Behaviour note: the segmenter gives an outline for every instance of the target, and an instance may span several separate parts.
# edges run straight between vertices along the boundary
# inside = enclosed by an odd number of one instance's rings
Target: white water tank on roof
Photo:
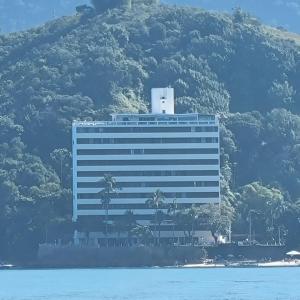
[[[174,89],[172,88],[153,88],[152,87],[151,92],[152,113],[153,114],[174,114],[174,108],[175,104],[174,95]]]

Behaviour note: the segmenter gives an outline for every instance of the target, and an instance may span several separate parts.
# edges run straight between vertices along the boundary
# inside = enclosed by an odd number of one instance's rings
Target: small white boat
[[[232,262],[225,264],[226,267],[233,268],[246,268],[257,267],[260,265],[255,261],[242,261],[240,262]]]
[[[8,270],[14,268],[15,266],[11,264],[0,264],[0,270]]]

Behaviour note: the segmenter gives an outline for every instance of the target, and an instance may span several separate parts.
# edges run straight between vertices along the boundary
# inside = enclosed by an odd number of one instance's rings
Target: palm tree
[[[185,236],[190,236],[189,228],[189,222],[188,218],[187,209],[183,209],[178,211],[177,210],[175,217],[175,221],[177,225],[181,228],[184,233]]]
[[[129,210],[127,210],[124,215],[124,225],[127,232],[127,238],[128,244],[130,247],[131,243],[131,236],[132,230],[136,225],[136,219],[134,215],[133,211]]]
[[[76,223],[76,230],[80,231],[85,233],[85,242],[87,246],[91,241],[90,240],[90,233],[94,231],[101,230],[99,229],[103,228],[103,224],[101,220],[101,222],[95,222],[93,219],[83,216],[81,217],[80,217]]]
[[[194,242],[195,228],[196,222],[197,222],[199,218],[200,212],[198,208],[194,206],[193,206],[189,209],[188,214],[190,219],[191,225],[191,233],[192,231],[191,240],[192,246],[194,246]]]
[[[131,230],[131,231],[134,236],[136,236],[140,243],[145,244],[143,245],[148,244],[148,242],[153,236],[153,234],[149,226],[138,225]]]
[[[71,158],[71,154],[67,149],[63,148],[61,149],[55,149],[50,155],[51,159],[60,166],[60,184],[63,188],[64,185],[63,178],[63,171],[64,167],[66,170],[68,166],[68,162]],[[67,175],[66,173],[65,175]]]
[[[119,241],[120,240],[121,234],[121,233],[125,231],[124,221],[121,219],[119,219],[113,222],[113,231],[117,233],[117,237]]]
[[[155,214],[156,224],[157,222],[158,228],[158,245],[160,245],[161,233],[161,226],[162,222],[166,219],[166,217],[165,213],[161,210],[157,210]]]
[[[267,227],[268,225],[268,230],[270,231],[272,239],[272,243],[273,242],[275,241],[274,234],[275,227],[277,224],[277,228],[279,228],[278,221],[282,215],[283,215],[287,208],[285,203],[283,199],[280,199],[276,201],[273,199],[266,202],[266,210],[265,208],[266,214],[265,212]]]
[[[152,194],[151,198],[146,201],[146,205],[147,204],[149,208],[154,208],[155,210],[155,222],[154,220],[155,228],[155,234],[157,239],[157,231],[158,219],[161,215],[158,214],[159,209],[163,207],[165,198],[163,192],[158,189]],[[159,236],[160,234],[160,227],[159,229]],[[158,245],[160,241],[158,238]],[[159,228],[161,223],[160,221]]]
[[[177,203],[177,199],[174,199],[172,203],[169,204],[168,213],[170,215],[173,222],[173,244],[175,244],[175,234],[176,218],[176,212],[178,207]]]
[[[201,212],[198,207],[193,206],[190,208],[188,208],[180,211],[176,213],[176,221],[185,231],[185,235],[187,235],[190,243],[194,246],[194,239],[193,239],[195,232],[195,226],[199,219],[200,214],[201,216]]]
[[[109,203],[110,205],[112,195],[116,193],[118,190],[116,181],[110,174],[106,174],[102,180],[101,181],[102,185],[103,183],[103,188],[99,193],[100,198],[102,206],[106,207],[105,208],[105,232],[107,248],[108,246],[108,223]]]
[[[127,245],[131,245],[131,236],[132,230],[136,225],[136,219],[133,212],[131,210],[128,210],[124,213],[123,217],[119,219],[114,222],[114,228],[118,235],[118,238],[119,240],[122,232],[126,232],[127,234]]]

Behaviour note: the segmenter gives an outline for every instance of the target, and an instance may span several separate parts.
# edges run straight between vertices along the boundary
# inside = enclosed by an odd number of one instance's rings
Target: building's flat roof
[[[135,113],[112,113],[111,116],[139,116],[143,117],[160,116],[167,116],[171,117],[178,116],[214,116],[213,114],[211,115],[207,114],[207,115],[195,113],[181,114],[157,114],[147,113],[143,114]]]
[[[218,124],[218,117],[215,115],[206,115],[194,113],[190,114],[112,114],[112,121],[74,121],[73,124],[75,126],[142,126],[149,126],[166,125],[170,126],[187,125],[214,125]]]
[[[176,117],[195,117],[199,118],[204,117],[216,117],[216,115],[212,114],[202,114],[196,113],[178,114],[162,114],[164,113],[159,114],[145,113],[146,114],[130,113],[114,113],[110,115],[113,117],[119,117],[117,116],[124,117],[167,117],[173,118]]]

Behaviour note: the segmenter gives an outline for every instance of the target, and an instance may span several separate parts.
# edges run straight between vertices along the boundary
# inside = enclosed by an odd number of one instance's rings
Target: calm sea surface
[[[260,299],[265,300],[300,300],[300,268],[277,268],[265,269],[245,268],[243,269],[104,269],[88,270],[84,269],[76,270],[24,270],[0,271],[0,300],[63,300],[67,299],[82,300],[117,300],[121,299],[136,300],[213,300],[256,300]]]

